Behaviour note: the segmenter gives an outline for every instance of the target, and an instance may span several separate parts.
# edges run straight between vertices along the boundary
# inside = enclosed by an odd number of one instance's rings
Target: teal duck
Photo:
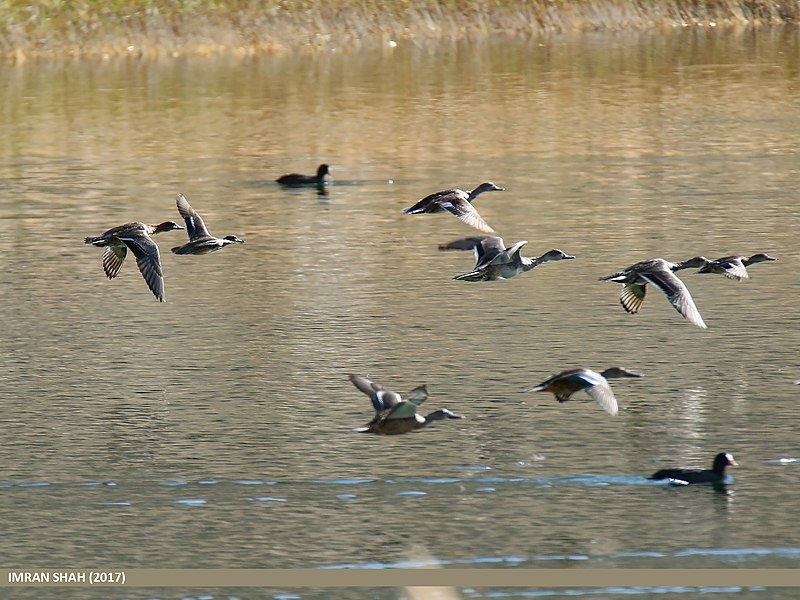
[[[326,182],[326,177],[332,172],[328,164],[320,164],[315,175],[306,175],[295,173],[286,174],[278,178],[276,182],[282,185],[290,187],[300,187],[323,186]]]
[[[488,233],[494,233],[493,229],[487,224],[471,203],[482,193],[492,191],[504,191],[504,189],[491,182],[484,182],[469,193],[460,189],[445,190],[428,195],[409,208],[404,209],[404,214],[438,213],[446,210],[454,215],[467,224],[475,228]]]
[[[186,199],[183,194],[178,194],[176,201],[177,207],[186,224],[186,228],[190,241],[182,246],[173,247],[171,251],[177,255],[197,254],[205,254],[219,250],[227,245],[238,243],[244,244],[243,240],[234,235],[229,235],[222,238],[215,237],[210,234],[199,214],[193,209]]]
[[[739,466],[730,452],[720,452],[714,458],[711,469],[703,470],[697,470],[673,468],[659,470],[648,478],[655,480],[671,479],[684,484],[709,483],[721,483],[725,481],[726,475],[726,468],[729,466]]]
[[[185,228],[172,221],[166,221],[157,225],[150,225],[139,222],[128,223],[110,229],[99,236],[90,236],[85,238],[85,244],[105,248],[102,259],[103,269],[108,279],[112,279],[117,276],[127,255],[128,249],[134,254],[139,269],[150,290],[160,302],[165,302],[164,284],[159,251],[158,247],[150,236],[160,233]]]
[[[663,292],[675,309],[686,319],[691,323],[701,328],[707,328],[695,304],[687,287],[674,273],[679,270],[704,266],[708,261],[703,257],[698,256],[680,263],[673,263],[660,258],[645,260],[630,266],[619,272],[599,279],[603,281],[612,281],[623,285],[619,300],[627,313],[636,314],[639,310],[645,298],[647,284],[650,283]]]
[[[523,240],[515,243],[510,247],[506,248],[502,238],[495,236],[477,236],[460,239],[446,244],[439,245],[439,250],[473,250],[476,257],[476,265],[472,271],[455,276],[455,280],[478,281],[489,281],[509,279],[534,268],[545,262],[574,259],[575,257],[567,254],[558,249],[553,249],[538,257],[532,258],[521,256],[521,248],[528,242]]]
[[[758,253],[749,257],[743,256],[728,256],[713,260],[708,260],[706,264],[699,269],[698,273],[713,273],[720,274],[730,279],[740,281],[750,278],[746,267],[760,262],[773,261],[778,260],[765,253]]]
[[[419,386],[412,390],[405,399],[395,392],[386,389],[382,386],[362,376],[351,374],[349,378],[356,388],[369,396],[375,410],[375,417],[366,425],[356,430],[360,432],[389,435],[406,433],[420,429],[437,420],[450,419],[461,419],[465,418],[446,409],[439,409],[425,416],[418,414],[417,409],[429,396],[425,385]]]
[[[583,390],[607,412],[612,415],[618,415],[618,403],[607,380],[613,378],[622,378],[641,377],[641,375],[619,367],[612,367],[600,373],[584,368],[563,371],[551,377],[540,384],[525,390],[527,392],[552,392],[558,401],[562,403],[568,401],[575,392]]]

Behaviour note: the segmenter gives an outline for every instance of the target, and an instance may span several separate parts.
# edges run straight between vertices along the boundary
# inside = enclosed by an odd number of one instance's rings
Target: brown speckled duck
[[[706,264],[699,269],[698,273],[713,273],[720,274],[730,279],[737,281],[741,281],[750,278],[746,267],[760,262],[773,261],[778,260],[765,253],[758,253],[749,257],[743,256],[728,256],[713,260],[708,260]]]
[[[494,233],[493,229],[487,224],[474,207],[472,203],[479,194],[491,191],[504,191],[504,189],[491,182],[484,182],[469,193],[459,189],[444,190],[427,196],[402,212],[406,214],[438,213],[446,210],[453,214],[465,223],[475,228],[488,233]]]
[[[160,233],[185,228],[172,221],[166,221],[157,225],[150,225],[139,222],[128,223],[110,229],[99,236],[90,236],[85,238],[85,243],[105,248],[102,260],[104,271],[109,280],[115,278],[118,274],[129,250],[134,254],[140,271],[149,288],[160,302],[166,302],[165,297],[163,275],[160,262],[160,255],[158,247],[150,236]]]
[[[454,276],[455,280],[478,281],[489,281],[509,279],[534,268],[546,262],[572,259],[576,258],[558,249],[553,249],[538,257],[531,258],[521,256],[521,249],[528,241],[520,241],[506,248],[502,238],[495,236],[477,236],[460,239],[446,244],[439,245],[439,250],[473,250],[476,257],[476,265],[472,271]]]
[[[645,298],[647,283],[651,284],[664,294],[676,310],[686,319],[693,324],[701,328],[707,328],[686,286],[674,273],[679,270],[704,266],[708,261],[703,257],[698,256],[679,263],[672,263],[661,258],[650,259],[634,264],[619,272],[605,277],[600,277],[600,281],[612,281],[624,285],[620,294],[620,302],[625,310],[629,313],[634,314],[638,312]]]

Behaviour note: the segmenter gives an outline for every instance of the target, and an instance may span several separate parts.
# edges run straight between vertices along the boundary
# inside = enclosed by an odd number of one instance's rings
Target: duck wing
[[[419,406],[429,397],[426,385],[420,385],[410,391],[405,400],[417,406]]]
[[[453,214],[465,223],[475,228],[488,233],[494,233],[494,229],[485,222],[471,203],[465,199],[461,198],[444,199],[439,201],[440,206]]]
[[[698,310],[686,285],[668,268],[662,268],[638,274],[640,278],[656,287],[665,294],[667,298],[677,311],[691,323],[701,328],[707,328]]]
[[[613,416],[618,414],[618,403],[609,384],[601,376],[602,381],[585,389],[586,393],[608,413]]]
[[[152,292],[160,302],[165,302],[164,286],[163,275],[160,263],[160,255],[158,247],[152,239],[147,235],[143,233],[126,237],[117,236],[133,253],[136,258],[139,269],[148,286]]]
[[[211,237],[201,217],[190,205],[183,194],[178,194],[176,201],[177,207],[181,216],[185,220],[188,236],[191,241],[206,237]]]
[[[505,249],[503,239],[497,236],[474,236],[457,240],[444,244],[439,245],[439,250],[471,250],[474,252],[476,261],[476,269],[481,267]]]
[[[741,258],[723,260],[715,261],[716,265],[722,275],[730,279],[737,281],[741,281],[745,279],[749,279],[749,274]]]
[[[117,276],[127,255],[127,245],[111,244],[106,246],[103,254],[102,261],[104,271],[108,279],[112,279]]]
[[[646,284],[639,281],[638,282],[625,284],[620,293],[620,302],[625,310],[631,314],[636,314],[639,310],[645,298],[646,292]]]

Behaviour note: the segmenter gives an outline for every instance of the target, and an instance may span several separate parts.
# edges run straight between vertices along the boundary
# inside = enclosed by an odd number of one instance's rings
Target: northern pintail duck
[[[635,377],[641,377],[641,375],[619,367],[612,367],[600,373],[584,368],[562,371],[538,385],[524,391],[529,392],[552,392],[558,401],[562,403],[568,401],[575,392],[583,390],[607,412],[612,415],[618,415],[618,403],[607,380],[612,378]]]
[[[325,177],[331,173],[331,171],[328,164],[320,164],[315,175],[305,175],[296,173],[286,174],[278,178],[276,182],[285,186],[301,187],[308,186],[323,186],[326,182]]]
[[[376,414],[371,421],[363,427],[356,429],[361,432],[389,435],[406,433],[420,429],[437,420],[450,419],[462,419],[465,417],[453,413],[446,409],[440,409],[424,416],[417,413],[417,409],[429,396],[425,385],[419,386],[412,390],[405,399],[395,392],[388,390],[364,377],[350,374],[350,381],[361,391],[370,397]]]
[[[658,471],[649,477],[649,479],[656,480],[670,479],[687,484],[706,483],[719,483],[725,480],[727,466],[739,466],[730,452],[720,452],[715,456],[711,469],[703,470],[679,469],[680,468],[663,469]]]
[[[492,191],[504,191],[504,189],[490,182],[484,182],[469,193],[459,189],[444,190],[427,196],[403,211],[405,214],[438,213],[446,210],[453,214],[465,223],[475,228],[488,233],[494,233],[493,229],[482,218],[472,204],[476,197],[482,193]]]
[[[624,285],[620,294],[620,302],[627,313],[636,314],[639,310],[645,298],[647,283],[652,284],[665,294],[667,298],[677,311],[691,323],[701,328],[707,328],[695,304],[687,287],[673,272],[683,269],[701,267],[707,263],[707,259],[698,256],[680,263],[673,263],[660,258],[650,259],[634,264],[619,272],[599,279],[616,282]]]
[[[743,256],[727,256],[714,260],[710,260],[703,266],[699,269],[698,273],[716,273],[737,281],[741,281],[750,278],[746,267],[756,263],[778,260],[765,253],[758,253],[749,257]]]
[[[105,248],[102,261],[104,271],[108,279],[114,279],[119,272],[129,249],[133,252],[139,269],[149,288],[159,301],[165,302],[164,283],[159,250],[156,244],[150,236],[160,233],[185,228],[172,221],[166,221],[157,225],[150,225],[139,222],[128,223],[110,229],[99,236],[85,237],[85,243]]]
[[[489,281],[509,279],[517,275],[528,271],[546,262],[572,259],[576,258],[558,249],[553,249],[539,257],[531,258],[521,256],[521,248],[528,242],[523,240],[515,243],[510,247],[506,248],[502,238],[495,236],[477,236],[460,239],[446,244],[439,245],[439,250],[473,250],[476,258],[476,265],[472,271],[455,276],[455,280],[478,281]]]
[[[244,244],[243,240],[234,235],[230,235],[220,238],[212,236],[208,231],[201,217],[190,205],[183,194],[178,194],[176,201],[177,207],[186,224],[186,228],[190,241],[182,246],[172,247],[171,252],[181,255],[190,254],[204,254],[216,251],[230,244],[240,243]]]

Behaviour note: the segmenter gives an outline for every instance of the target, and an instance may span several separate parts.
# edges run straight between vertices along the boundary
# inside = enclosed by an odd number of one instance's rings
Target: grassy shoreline
[[[534,38],[588,31],[604,31],[670,29],[678,27],[744,27],[780,24],[800,25],[800,0],[529,0],[390,0],[269,0],[262,2],[254,0],[43,0],[33,3],[16,0],[0,0],[0,54],[6,59],[21,61],[35,57],[82,57],[204,55],[229,54],[249,55],[310,50],[345,50],[349,48],[408,42],[453,41],[505,36]]]

